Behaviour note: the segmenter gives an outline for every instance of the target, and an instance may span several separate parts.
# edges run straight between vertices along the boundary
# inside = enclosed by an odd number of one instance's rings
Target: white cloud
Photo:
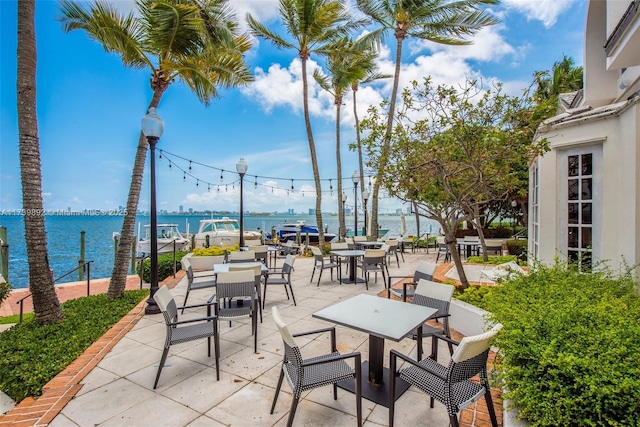
[[[457,46],[445,45],[423,40],[413,40],[409,45],[409,50],[413,55],[427,49],[432,52],[447,52],[458,58],[482,61],[498,61],[508,55],[513,55],[516,51],[504,38],[501,33],[505,28],[501,25],[483,27],[476,35],[469,39],[473,43],[469,45]]]
[[[514,10],[525,15],[528,20],[538,20],[542,22],[546,28],[550,28],[556,23],[558,18],[561,14],[569,9],[575,0],[502,0],[501,5],[506,8]]]

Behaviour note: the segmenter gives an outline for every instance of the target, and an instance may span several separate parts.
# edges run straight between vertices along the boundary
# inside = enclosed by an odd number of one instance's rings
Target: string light
[[[224,170],[221,170],[220,181],[220,182],[224,182],[223,174]]]
[[[217,188],[217,192],[220,193],[220,187],[218,184]]]
[[[294,191],[294,181],[295,180],[291,179],[291,190],[290,190],[292,194]]]
[[[257,181],[257,177],[256,175],[254,185],[254,189],[257,189],[258,184]]]
[[[187,181],[186,180],[186,174],[187,173],[183,172],[183,182]]]
[[[199,186],[199,180],[197,180],[196,183],[196,188],[200,187]]]
[[[333,195],[333,193],[332,180],[331,179],[329,180],[330,186],[330,195]]]
[[[158,160],[161,161],[162,159],[162,154],[160,151]]]
[[[192,161],[189,161],[189,170],[191,173],[192,169]]]
[[[210,192],[210,184],[208,184],[207,187],[207,191]]]

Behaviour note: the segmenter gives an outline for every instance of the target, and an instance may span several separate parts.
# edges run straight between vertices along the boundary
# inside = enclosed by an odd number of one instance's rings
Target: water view
[[[85,259],[94,261],[91,265],[91,277],[98,278],[111,276],[115,247],[113,237],[113,232],[120,232],[123,216],[101,216],[79,215],[75,216],[57,215],[47,215],[45,219],[50,264],[55,279],[78,267],[80,256],[81,231],[85,231]],[[0,216],[0,225],[7,228],[9,249],[9,283],[15,288],[24,288],[28,286],[28,266],[24,236],[23,216]],[[310,224],[316,224],[315,215],[244,215],[244,228],[253,230],[260,229],[270,233],[272,227],[277,227],[283,224],[303,220]],[[200,220],[209,216],[193,214],[159,214],[157,223],[174,223],[178,225],[181,232],[186,232],[188,226],[190,234],[197,232]],[[381,227],[389,230],[389,235],[397,235],[401,233],[401,217],[397,215],[383,215],[378,218]],[[322,219],[332,234],[338,231],[338,216],[325,214]],[[437,223],[421,218],[420,233],[437,232],[438,228]],[[413,216],[407,215],[406,224],[408,234],[416,234],[417,227]],[[149,215],[138,215],[135,233],[141,227],[149,223]],[[78,274],[75,272],[55,282],[64,283],[78,280]],[[354,216],[347,216],[347,228],[353,228]],[[363,226],[364,216],[358,218],[358,228]],[[229,214],[230,218],[238,219],[238,214]]]

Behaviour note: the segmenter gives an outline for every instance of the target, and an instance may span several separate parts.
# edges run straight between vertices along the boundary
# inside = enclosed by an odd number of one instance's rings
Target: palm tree
[[[322,248],[324,244],[324,235],[321,206],[321,194],[322,190],[315,146],[311,125],[308,103],[308,86],[307,63],[312,53],[326,55],[336,41],[349,35],[349,32],[364,25],[365,21],[355,21],[348,15],[343,0],[279,0],[279,12],[287,33],[292,37],[294,41],[289,41],[282,36],[270,30],[264,25],[247,13],[247,21],[253,35],[269,41],[279,48],[295,49],[301,61],[302,69],[303,97],[303,108],[305,124],[313,170],[316,192],[316,217],[319,234],[319,244]]]
[[[575,66],[574,60],[570,57],[564,55],[562,60],[554,63],[551,73],[544,71],[534,73],[538,87],[537,87],[534,95],[536,100],[541,103],[547,101],[554,105],[557,105],[559,95],[563,93],[577,91],[583,88],[583,66]]]
[[[363,77],[352,81],[351,87],[352,93],[353,110],[356,134],[356,142],[358,157],[360,179],[363,191],[365,183],[364,178],[364,173],[362,149],[359,119],[357,112],[357,92],[361,84],[367,84],[380,79],[392,77],[391,75],[379,73],[375,61],[378,55],[372,48],[362,51],[362,55],[355,59],[351,66],[359,68],[362,72]],[[363,205],[364,207],[364,198]]]
[[[472,43],[464,38],[474,34],[483,27],[497,23],[497,19],[488,14],[486,10],[479,10],[479,6],[497,4],[499,0],[461,0],[457,1],[439,0],[357,0],[358,8],[381,26],[385,32],[393,31],[396,41],[395,71],[387,121],[387,129],[380,150],[379,163],[377,167],[377,176],[382,176],[383,169],[387,166],[389,154],[400,72],[403,42],[408,37],[413,37],[449,45],[464,45]],[[379,179],[374,182],[372,198],[372,222],[370,226],[373,236],[377,238],[378,222],[378,200],[379,190],[382,183]]]
[[[359,82],[366,82],[386,76],[377,73],[374,61],[377,55],[373,49],[373,42],[377,40],[377,34],[370,33],[355,41],[344,39],[339,41],[328,51],[326,66],[331,78],[323,75],[317,68],[314,72],[314,78],[323,89],[333,95],[336,108],[336,154],[338,189],[338,196],[342,195],[342,181],[340,129],[341,111],[344,95],[348,89],[352,88],[354,95],[354,112],[357,120],[355,92]],[[346,230],[345,219],[339,196],[338,201],[339,222],[341,230]],[[360,166],[359,172],[360,176],[360,182],[364,183],[361,148],[358,147]]]
[[[85,3],[65,0],[60,3],[61,19],[64,31],[85,30],[90,38],[101,43],[107,52],[118,54],[126,67],[147,68],[151,71],[151,87],[153,94],[147,109],[157,107],[165,91],[176,79],[187,85],[205,105],[218,96],[218,85],[225,88],[248,84],[253,78],[242,56],[250,49],[251,45],[248,35],[238,35],[235,17],[225,0],[140,0],[136,2],[138,14],[120,15],[110,3],[96,1],[87,9]],[[128,260],[133,241],[135,221],[147,150],[147,139],[140,132],[121,235],[115,258],[108,294],[109,299],[122,296],[125,289]]]
[[[35,0],[25,0],[18,4],[17,26],[18,30],[17,53],[17,106],[19,133],[19,146],[25,233],[29,270],[29,287],[32,293],[34,311],[37,321],[41,323],[52,323],[64,318],[54,287],[54,282],[50,272],[46,239],[42,192],[41,158],[40,153],[36,101],[36,67],[37,63],[35,25]]]

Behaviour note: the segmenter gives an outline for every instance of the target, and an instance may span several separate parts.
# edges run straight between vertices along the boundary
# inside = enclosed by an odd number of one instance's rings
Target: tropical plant
[[[151,72],[151,87],[153,94],[147,109],[158,106],[165,91],[176,80],[185,84],[193,91],[200,101],[208,105],[212,99],[219,96],[218,87],[228,88],[246,84],[253,79],[243,56],[252,47],[248,36],[239,34],[236,18],[225,0],[136,0],[137,14],[120,15],[113,6],[106,2],[95,1],[88,6],[83,2],[63,0],[60,4],[62,26],[64,31],[83,30],[92,39],[101,43],[107,52],[118,54],[125,66],[139,69],[146,68]],[[123,224],[108,291],[109,299],[122,296],[125,288],[128,262],[134,235],[134,229],[147,149],[147,141],[142,131],[139,136]]]
[[[505,381],[505,396],[518,408],[521,417],[530,422],[530,426],[640,426],[640,322],[640,298],[637,291],[638,284],[631,271],[616,272],[601,265],[596,273],[585,273],[559,262],[551,266],[536,265],[527,275],[518,275],[507,282],[499,284],[483,299],[491,320],[505,325],[494,343],[499,349],[502,356],[495,361]]]
[[[521,97],[511,97],[502,93],[500,84],[496,85],[494,90],[481,88],[477,82],[471,81],[459,88],[444,86],[433,87],[428,77],[421,86],[417,82],[403,93],[402,104],[391,136],[393,141],[388,154],[388,163],[379,179],[391,195],[415,204],[419,212],[440,224],[464,288],[468,285],[456,246],[456,231],[463,220],[473,220],[475,224],[484,204],[501,199],[513,192],[519,181],[511,177],[519,172],[518,165],[527,164],[532,155],[544,152],[547,146],[545,139],[532,141],[538,122],[530,122],[528,126],[524,125],[532,100],[525,94]],[[361,126],[370,132],[364,142],[371,160],[378,162],[381,152],[378,148],[385,143],[386,129],[383,106],[371,109]],[[479,236],[483,238],[483,229],[476,225]],[[487,253],[485,244],[482,238],[483,252]]]
[[[350,32],[365,25],[365,21],[352,19],[347,11],[343,0],[279,0],[279,11],[285,30],[293,40],[288,39],[273,31],[247,13],[247,21],[253,35],[269,41],[279,48],[293,49],[297,52],[301,62],[301,67],[303,90],[303,112],[314,177],[316,193],[316,218],[319,234],[319,242],[321,247],[324,242],[324,235],[321,204],[322,198],[322,190],[315,144],[310,119],[308,100],[308,86],[307,63],[312,54],[327,55],[338,40],[346,38]]]
[[[484,27],[499,22],[485,10],[480,10],[479,6],[497,4],[499,0],[462,0],[458,1],[436,0],[357,0],[358,8],[382,27],[385,32],[393,31],[396,41],[395,71],[392,91],[388,105],[387,125],[376,168],[378,177],[383,173],[388,161],[397,98],[401,64],[403,42],[406,38],[411,37],[449,45],[466,45],[472,43],[464,38],[474,34]],[[372,237],[377,238],[379,190],[382,183],[379,179],[373,184],[371,222]]]
[[[319,85],[333,96],[336,109],[336,163],[337,167],[338,195],[343,194],[342,183],[341,148],[340,132],[341,112],[344,96],[348,89],[357,86],[358,82],[372,77],[375,69],[374,60],[376,55],[372,48],[372,44],[375,39],[375,33],[370,34],[355,41],[346,39],[340,40],[331,47],[327,54],[326,68],[330,76],[325,76],[320,69],[314,70],[314,78]],[[338,209],[340,229],[345,233],[346,229],[344,211],[341,205],[341,200],[338,196]],[[360,182],[364,183],[362,164],[361,148],[358,144],[360,163]],[[354,112],[356,112],[355,103],[354,97]]]
[[[29,268],[29,286],[32,293],[34,311],[38,322],[43,324],[56,322],[64,317],[54,287],[54,281],[50,271],[46,238],[42,189],[41,159],[37,115],[36,78],[37,54],[35,28],[35,0],[27,0],[19,3],[17,20],[18,24],[17,95],[17,106],[19,135],[19,150],[26,245]]]

